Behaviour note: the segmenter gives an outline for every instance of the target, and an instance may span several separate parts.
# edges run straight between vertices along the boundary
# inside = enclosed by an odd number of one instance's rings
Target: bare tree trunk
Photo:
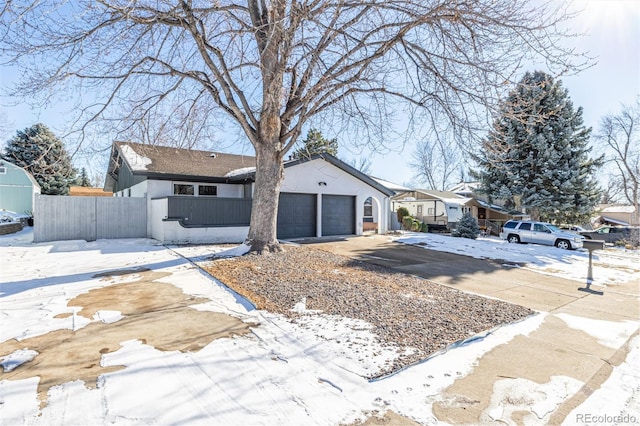
[[[247,242],[251,247],[251,252],[263,253],[263,251],[272,252],[278,252],[282,250],[277,239],[277,217],[280,189],[284,174],[284,170],[281,155],[275,148],[274,143],[261,143],[255,145],[256,153],[256,181],[253,199],[250,227]]]

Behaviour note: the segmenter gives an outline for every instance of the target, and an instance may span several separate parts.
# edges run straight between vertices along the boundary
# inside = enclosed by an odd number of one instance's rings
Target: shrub
[[[624,248],[631,249],[635,249],[640,248],[640,243],[638,240],[630,239],[621,239],[615,242],[614,241],[614,246],[622,247]]]
[[[405,216],[402,221],[403,227],[406,230],[410,230],[413,224],[413,220],[415,220],[410,216]]]
[[[476,219],[469,213],[465,213],[462,217],[453,231],[451,236],[457,237],[461,237],[465,238],[476,239],[480,231],[478,223]]]
[[[420,230],[418,231],[425,233],[429,232],[428,231],[428,226],[425,222],[421,223]]]
[[[404,223],[404,218],[407,216],[409,216],[409,212],[407,208],[403,207],[399,207],[396,212],[397,214],[397,219],[399,223]]]
[[[421,224],[422,223],[415,219],[414,219],[411,225],[411,231],[412,231],[416,232],[420,230]]]

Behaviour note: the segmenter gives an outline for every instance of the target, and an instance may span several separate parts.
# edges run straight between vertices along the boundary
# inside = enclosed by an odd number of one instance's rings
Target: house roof
[[[131,142],[114,142],[109,163],[105,185],[105,190],[109,191],[113,189],[119,168],[124,162],[134,175],[139,175],[163,179],[176,179],[195,180],[201,178],[209,178],[228,179],[230,173],[241,169],[247,169],[255,166],[255,157],[217,152],[151,145]]]
[[[388,181],[383,179],[372,176],[370,176],[371,178],[380,184],[393,191],[396,193],[411,191],[411,189],[407,187]]]
[[[25,175],[32,185],[39,190],[41,189],[40,185],[30,172],[23,168],[3,158],[0,158],[0,166],[5,166],[9,165],[16,169],[21,170]]]
[[[609,205],[602,208],[601,208],[600,212],[603,213],[632,213],[635,211],[635,207],[632,205]]]
[[[504,214],[516,217],[525,217],[530,215],[523,212],[516,210],[510,210],[495,204],[491,204],[483,200],[479,199],[474,199],[476,203],[480,206],[485,208],[491,210]]]
[[[630,225],[628,222],[613,218],[605,216],[600,216],[601,221],[612,223],[616,225],[628,226]]]
[[[443,199],[462,199],[465,197],[460,196],[460,195],[450,191],[427,190],[425,189],[417,189],[416,192],[420,192],[431,196]]]
[[[105,190],[113,190],[118,169],[124,161],[133,174],[163,179],[188,180],[195,180],[205,178],[212,178],[232,182],[239,182],[255,179],[255,157],[249,156],[159,146],[129,142],[114,142],[105,185]],[[303,158],[284,162],[284,168],[293,166],[318,159],[326,161],[366,183],[388,196],[392,196],[394,192],[360,171],[329,154],[315,154],[309,158]]]
[[[184,149],[128,142],[115,142],[114,145],[118,147],[120,151],[134,173],[144,171],[163,174],[212,177],[223,177],[233,170],[255,166],[255,157],[208,151]]]
[[[415,190],[408,191],[408,193],[419,193],[428,196],[429,198],[420,197],[414,198],[406,198],[407,192],[394,197],[394,200],[401,202],[405,201],[418,202],[427,201],[436,199],[448,204],[453,204],[464,205],[473,198],[466,198],[452,192],[445,191],[417,189]]]
[[[424,189],[413,189],[406,192],[413,192],[422,194],[427,196],[431,198],[435,198],[443,200],[468,200],[468,199],[455,193],[448,191],[444,191]],[[401,194],[394,198],[402,200],[398,198],[405,194]],[[418,200],[420,199],[418,196]]]
[[[448,189],[448,192],[451,192],[459,194],[471,194],[475,192],[479,188],[480,184],[479,182],[461,182]]]

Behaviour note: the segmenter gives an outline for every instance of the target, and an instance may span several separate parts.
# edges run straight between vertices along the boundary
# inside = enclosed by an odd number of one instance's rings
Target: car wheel
[[[567,250],[571,248],[570,242],[569,241],[560,239],[556,241],[556,247],[565,250]]]
[[[511,243],[520,243],[520,239],[518,235],[509,235],[508,238],[508,242]]]

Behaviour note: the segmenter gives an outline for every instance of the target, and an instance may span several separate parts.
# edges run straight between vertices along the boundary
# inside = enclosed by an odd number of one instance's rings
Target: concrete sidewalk
[[[433,408],[438,420],[453,424],[471,424],[491,422],[522,423],[523,414],[535,413],[543,424],[579,424],[578,419],[566,417],[604,382],[625,359],[632,341],[640,332],[640,285],[635,282],[591,288],[597,291],[585,291],[586,284],[545,275],[499,261],[483,260],[393,242],[389,237],[377,236],[355,237],[332,241],[323,240],[303,241],[319,248],[423,277],[447,286],[525,306],[540,312],[546,316],[539,328],[526,336],[519,336],[508,343],[497,347],[483,356],[472,373],[454,382]],[[545,384],[565,382],[566,394],[548,397],[545,404],[534,404],[528,394],[546,392]],[[635,386],[634,399],[640,400],[640,386]],[[605,325],[606,335],[595,334],[592,329],[602,329]],[[619,413],[600,413],[615,415]]]

